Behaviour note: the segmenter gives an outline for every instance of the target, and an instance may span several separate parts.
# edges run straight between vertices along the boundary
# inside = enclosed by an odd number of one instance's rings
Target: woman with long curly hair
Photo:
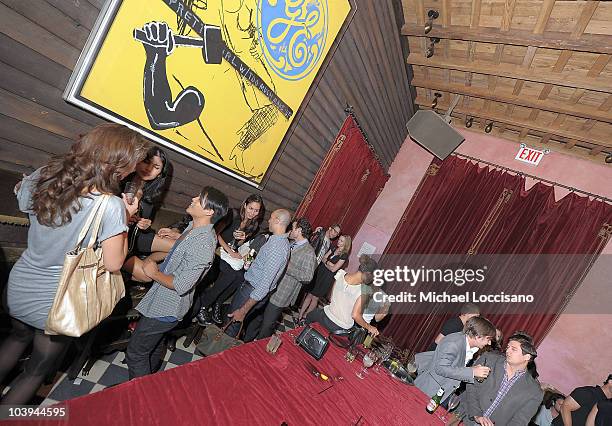
[[[46,376],[56,367],[58,357],[70,341],[70,337],[45,335],[43,330],[58,287],[66,253],[76,248],[78,236],[99,197],[104,194],[112,195],[103,214],[97,241],[103,247],[103,262],[106,269],[112,272],[119,271],[127,253],[127,218],[134,214],[138,206],[137,200],[131,204],[112,194],[118,193],[121,180],[134,171],[135,165],[145,157],[149,145],[140,135],[124,126],[113,124],[104,124],[96,127],[74,144],[68,153],[51,159],[48,164],[26,177],[15,190],[20,210],[29,215],[28,247],[15,264],[10,274],[7,289],[7,301],[13,329],[0,348],[0,382],[8,375],[28,346],[32,344],[32,354],[23,371],[10,385],[10,390],[2,400],[1,404],[27,404],[34,395]]]

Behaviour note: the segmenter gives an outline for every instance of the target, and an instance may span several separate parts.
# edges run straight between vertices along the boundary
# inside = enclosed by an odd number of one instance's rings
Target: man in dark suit
[[[489,373],[489,368],[481,365],[470,367],[466,366],[476,352],[485,346],[490,344],[495,337],[495,326],[483,317],[473,317],[467,321],[464,331],[447,335],[440,342],[434,351],[416,354],[415,361],[418,367],[418,376],[415,381],[415,385],[428,396],[435,395],[440,387],[445,391],[441,400],[444,401],[464,382],[472,383],[477,377],[486,377]]]
[[[479,425],[486,426],[500,425],[507,426],[526,426],[536,413],[543,399],[543,392],[537,380],[532,377],[528,370],[529,364],[533,364],[537,353],[530,337],[524,333],[516,333],[509,338],[505,356],[490,352],[483,354],[474,364],[485,365],[491,368],[489,376],[482,383],[476,382],[467,384],[462,403],[465,414],[464,425],[469,426]]]

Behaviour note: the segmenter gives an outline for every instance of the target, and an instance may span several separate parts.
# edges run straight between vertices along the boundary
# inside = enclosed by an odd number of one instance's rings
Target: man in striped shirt
[[[244,281],[232,300],[229,317],[235,322],[225,329],[228,335],[236,337],[241,329],[239,323],[251,320],[265,308],[270,293],[274,290],[288,263],[290,252],[290,245],[288,240],[287,229],[291,219],[290,213],[284,209],[279,209],[272,212],[269,221],[269,229],[272,233],[268,240],[261,248],[252,264],[245,274]]]

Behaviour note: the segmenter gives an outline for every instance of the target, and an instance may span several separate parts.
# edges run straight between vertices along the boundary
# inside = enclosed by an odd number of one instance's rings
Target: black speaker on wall
[[[418,110],[415,114],[407,123],[407,127],[410,137],[417,143],[439,159],[443,160],[455,150],[466,139],[440,116],[435,112],[431,110]]]

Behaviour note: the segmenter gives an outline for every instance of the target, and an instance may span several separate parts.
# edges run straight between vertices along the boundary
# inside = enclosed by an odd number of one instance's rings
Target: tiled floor
[[[68,379],[66,373],[59,374],[54,384],[49,391],[45,389],[46,396],[41,405],[50,405],[57,402],[96,392],[111,386],[122,383],[128,380],[128,372],[127,367],[124,363],[125,356],[124,352],[115,352],[96,361],[86,376],[82,371],[74,381]],[[196,348],[193,343],[187,348],[183,348],[184,336],[176,342],[176,348],[174,352],[167,351],[160,372],[202,358],[194,353]],[[295,327],[292,315],[284,312],[283,317],[276,329],[282,332]]]

